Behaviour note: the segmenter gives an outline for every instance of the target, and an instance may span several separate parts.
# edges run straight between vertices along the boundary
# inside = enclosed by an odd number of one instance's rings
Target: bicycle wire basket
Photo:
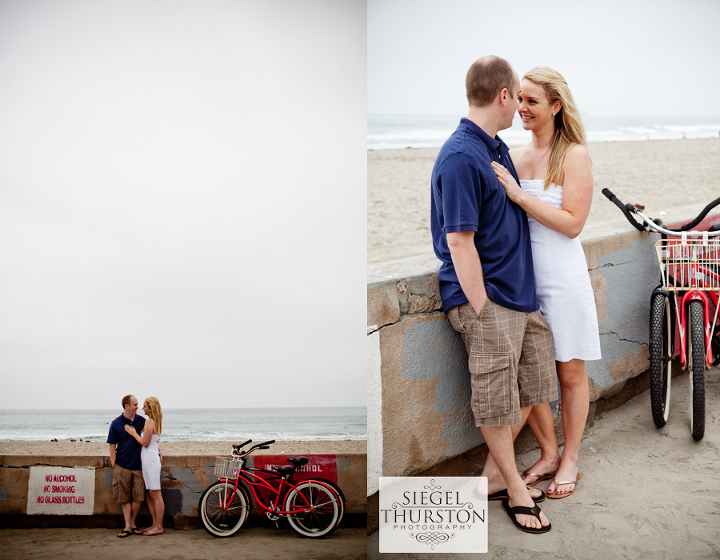
[[[226,478],[233,479],[237,478],[239,470],[244,466],[244,459],[237,457],[216,457],[216,460],[214,470],[214,475],[218,478]]]
[[[720,291],[720,239],[707,237],[689,238],[685,234],[681,237],[658,241],[655,245],[657,255],[661,269],[663,288],[668,291],[683,291],[693,289],[709,291]]]

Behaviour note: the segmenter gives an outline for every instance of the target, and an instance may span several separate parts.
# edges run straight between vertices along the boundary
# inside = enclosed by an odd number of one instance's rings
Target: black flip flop
[[[504,489],[497,492],[488,495],[487,497],[488,501],[499,501],[505,499],[509,499],[509,495],[507,489]],[[535,488],[541,492],[541,496],[537,497],[538,498],[533,497],[533,501],[536,503],[542,502],[546,497],[545,491]],[[530,489],[530,487],[527,488]]]
[[[136,527],[131,529],[133,535],[143,535],[145,531],[140,529]]]
[[[119,538],[125,538],[131,535],[132,534],[131,531],[125,530],[124,530],[119,534],[116,536]]]
[[[509,498],[502,501],[503,509],[506,511],[516,527],[525,532],[530,533],[545,533],[551,530],[551,523],[547,527],[535,528],[525,527],[517,521],[515,514],[534,515],[539,521],[541,509],[537,506],[531,508],[522,506],[509,507]]]

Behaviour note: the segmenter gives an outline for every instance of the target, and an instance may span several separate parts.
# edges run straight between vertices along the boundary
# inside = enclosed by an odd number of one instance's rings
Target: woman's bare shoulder
[[[589,162],[590,160],[590,156],[589,151],[586,146],[579,144],[572,144],[568,149],[565,156],[566,162],[568,159],[572,162],[576,163]]]

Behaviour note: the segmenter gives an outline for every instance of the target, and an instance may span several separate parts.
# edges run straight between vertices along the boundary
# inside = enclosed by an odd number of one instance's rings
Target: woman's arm
[[[125,427],[126,432],[136,439],[143,447],[148,447],[151,441],[152,435],[154,431],[154,422],[152,419],[148,419],[145,424],[142,436],[138,435],[137,432],[133,426],[127,425]]]
[[[570,238],[575,238],[580,234],[586,222],[592,200],[593,184],[589,153],[585,147],[580,145],[573,145],[567,152],[563,165],[563,192],[562,209],[557,209],[543,202],[522,190],[509,172],[502,165],[492,162],[493,167],[501,183],[505,188],[509,198],[531,216],[547,227],[565,235]]]

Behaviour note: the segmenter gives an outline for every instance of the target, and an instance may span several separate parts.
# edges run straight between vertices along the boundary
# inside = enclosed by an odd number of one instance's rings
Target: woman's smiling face
[[[554,126],[554,113],[558,112],[560,108],[559,100],[552,105],[548,101],[547,96],[543,87],[527,79],[523,79],[521,83],[521,89],[518,98],[518,113],[521,119],[522,125],[525,130],[539,130],[550,124]]]

